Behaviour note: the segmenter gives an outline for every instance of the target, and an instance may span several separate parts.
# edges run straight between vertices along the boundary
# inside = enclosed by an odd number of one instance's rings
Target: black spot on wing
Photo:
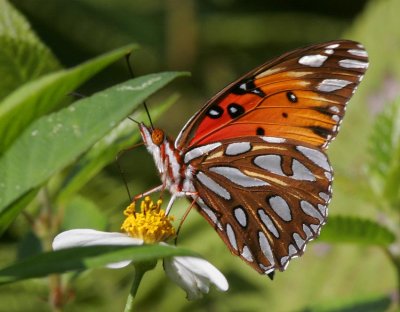
[[[245,112],[244,107],[236,103],[232,103],[228,105],[227,109],[229,114],[231,118],[236,118],[243,114]]]
[[[233,88],[231,92],[238,95],[242,95],[246,94],[251,93],[255,94],[261,97],[265,97],[266,96],[265,94],[260,88],[256,87],[253,79],[247,79],[249,80],[245,80],[238,83],[236,87]]]
[[[221,117],[223,113],[223,108],[217,105],[214,105],[210,107],[207,112],[207,116],[213,119],[217,119]]]
[[[298,102],[298,98],[297,97],[293,92],[290,91],[286,93],[286,95],[288,99],[291,103],[296,103]]]
[[[331,111],[329,110],[329,106],[324,106],[326,107],[320,106],[322,107],[313,107],[314,110],[319,112],[320,113],[328,116],[332,116],[333,115]]]
[[[324,128],[319,126],[310,126],[309,129],[310,129],[316,134],[325,139],[331,134],[331,130],[329,129]]]
[[[265,131],[262,127],[258,127],[256,130],[256,135],[258,135],[263,136],[265,133]]]

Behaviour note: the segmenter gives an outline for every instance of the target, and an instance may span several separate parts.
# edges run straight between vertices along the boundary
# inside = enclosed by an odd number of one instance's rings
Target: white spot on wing
[[[334,50],[332,49],[327,49],[324,51],[325,53],[330,55],[334,53]]]
[[[271,247],[267,239],[267,238],[263,232],[258,232],[258,234],[259,244],[262,252],[266,258],[273,266],[275,262],[271,248]]]
[[[218,167],[213,167],[209,169],[212,172],[222,175],[233,183],[240,186],[247,187],[251,187],[266,186],[270,184],[260,179],[259,179],[245,175],[243,172],[236,168],[225,166],[220,166]]]
[[[253,262],[254,260],[252,254],[249,249],[248,246],[245,245],[243,248],[241,255],[243,258],[250,262]]]
[[[332,181],[333,177],[332,179],[332,175],[329,171],[325,171],[324,173],[325,177],[329,180],[327,181]]]
[[[288,247],[288,253],[289,257],[292,257],[296,255],[297,254],[297,250],[293,244],[290,244]]]
[[[203,172],[199,171],[196,176],[199,181],[206,187],[216,194],[223,198],[227,200],[231,200],[231,196],[229,192],[215,181],[205,174]]]
[[[292,178],[296,180],[309,181],[316,181],[316,179],[312,172],[305,166],[301,163],[295,159],[293,159],[292,166],[293,175]]]
[[[289,206],[285,200],[282,197],[278,196],[273,196],[268,199],[270,205],[273,210],[282,220],[286,221],[290,221],[292,220],[291,211]]]
[[[228,238],[229,241],[233,249],[234,248],[236,250],[238,249],[237,244],[236,237],[232,227],[229,223],[226,226],[226,231]]]
[[[318,84],[317,89],[322,92],[330,92],[342,89],[343,88],[352,83],[351,81],[340,79],[324,79],[323,81]]]
[[[339,47],[339,44],[332,44],[330,45],[325,47],[328,49],[335,49]]]
[[[352,59],[344,59],[339,61],[339,65],[344,68],[349,68],[364,69],[368,68],[369,63],[368,62],[364,62]]]
[[[299,249],[303,250],[304,245],[305,247],[305,242],[298,233],[293,233],[293,238],[296,244]]]
[[[217,117],[220,115],[220,112],[214,109],[210,109],[208,112],[208,114],[212,116]]]
[[[221,223],[218,221],[218,217],[217,216],[213,210],[207,206],[201,198],[198,198],[196,202],[200,207],[207,215],[211,220],[214,224],[216,224],[221,231],[223,230]]]
[[[192,160],[206,154],[220,146],[221,146],[221,143],[219,142],[215,143],[214,143],[201,146],[193,149],[189,151],[185,154],[184,159],[185,164],[189,163]]]
[[[330,198],[331,197],[327,194],[323,192],[321,192],[318,194],[320,198],[324,199],[326,203]]]
[[[261,139],[268,143],[284,143],[286,140],[284,138],[272,137],[263,136],[262,138],[261,136]]]
[[[305,224],[304,223],[302,227],[304,232],[305,233],[308,240],[309,240],[314,236],[309,227]]]
[[[311,224],[310,226],[312,230],[313,231],[318,235],[319,235],[321,230],[321,226],[316,224]]]
[[[243,208],[241,207],[236,207],[234,210],[234,215],[239,224],[243,227],[246,227],[247,225],[247,216]]]
[[[300,58],[298,62],[298,63],[306,66],[315,67],[320,67],[325,62],[328,57],[323,55],[317,54],[315,55],[306,55]]]
[[[339,113],[340,111],[338,107],[336,106],[332,106],[328,109],[331,109],[329,110],[335,113]]]
[[[328,171],[332,170],[331,169],[327,158],[325,154],[320,151],[303,146],[296,146],[296,149],[300,152],[306,157],[310,160],[316,165]]]
[[[282,170],[281,165],[281,156],[279,155],[261,155],[254,158],[254,163],[259,167],[270,172],[281,176],[285,176],[285,175]]]
[[[356,56],[363,57],[368,57],[368,55],[366,51],[361,49],[349,49],[348,52],[349,53]]]
[[[324,205],[318,204],[318,206],[317,206],[322,215],[326,217],[327,207]]]
[[[258,211],[257,211],[260,218],[263,223],[272,234],[277,238],[279,238],[279,233],[277,229],[273,223],[271,219],[265,212],[263,209],[258,209]]]
[[[289,256],[285,256],[280,259],[280,260],[282,267],[283,265],[283,270],[287,270],[286,269],[289,263],[288,260],[289,260]]]
[[[225,153],[226,155],[231,156],[239,155],[247,152],[251,150],[251,144],[248,142],[240,142],[238,143],[232,143],[227,146]]]
[[[268,267],[262,264],[263,263],[258,263],[259,267],[263,270],[264,270],[264,273],[267,274],[268,274],[274,271],[276,269],[272,266]]]
[[[300,203],[300,206],[304,213],[319,220],[321,223],[323,220],[323,218],[319,212],[313,205],[308,202],[304,200],[303,199]]]

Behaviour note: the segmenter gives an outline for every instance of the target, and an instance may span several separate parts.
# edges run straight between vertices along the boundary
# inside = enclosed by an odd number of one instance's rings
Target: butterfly
[[[302,255],[308,242],[317,237],[326,221],[328,213],[327,207],[332,197],[333,171],[325,151],[336,136],[345,113],[347,104],[363,77],[368,67],[368,55],[363,46],[355,41],[338,40],[314,45],[289,52],[258,67],[227,86],[204,105],[185,125],[175,141],[165,135],[164,131],[141,123],[139,127],[144,144],[152,155],[163,184],[139,196],[168,189],[172,196],[167,208],[168,212],[177,197],[187,197],[205,219],[211,224],[233,254],[237,255],[258,272],[272,277],[275,270],[284,271],[290,260]]]

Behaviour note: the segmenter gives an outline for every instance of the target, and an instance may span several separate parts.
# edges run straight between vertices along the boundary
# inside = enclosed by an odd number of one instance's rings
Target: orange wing
[[[325,149],[337,133],[345,112],[347,103],[361,80],[368,66],[368,59],[367,54],[362,45],[356,42],[344,40],[340,40],[315,45],[290,52],[255,69],[240,79],[230,84],[209,101],[185,126],[176,140],[175,145],[179,150],[185,151],[192,147],[231,138],[246,136],[262,135],[292,139],[310,144]]]

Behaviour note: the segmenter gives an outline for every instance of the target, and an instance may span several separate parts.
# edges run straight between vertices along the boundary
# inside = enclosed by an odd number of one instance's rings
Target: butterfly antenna
[[[151,128],[154,129],[154,128],[151,118],[148,108],[145,101],[144,103],[143,101],[143,105],[144,107],[149,120]]]
[[[129,53],[125,55],[125,58],[129,72],[129,73],[132,79],[133,78],[135,77],[132,67],[132,66],[130,62],[130,57],[131,53]],[[144,107],[150,123],[152,129],[154,129],[154,128],[150,115],[146,102],[144,100],[143,105]]]
[[[129,115],[127,118],[137,124],[140,125],[140,122],[139,122],[131,117]]]

